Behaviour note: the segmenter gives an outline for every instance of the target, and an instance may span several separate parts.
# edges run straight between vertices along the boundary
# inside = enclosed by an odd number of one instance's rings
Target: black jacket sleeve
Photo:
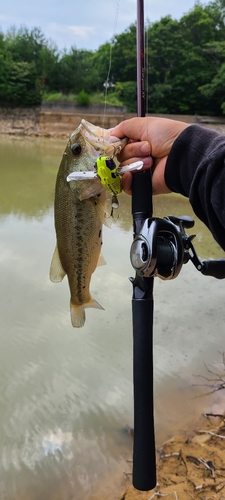
[[[168,187],[171,191],[179,193],[189,198],[194,211],[200,220],[206,224],[221,247],[225,250],[225,135],[218,134],[217,132],[204,128],[198,125],[191,125],[182,132],[175,141],[172,147],[167,160],[165,171],[165,181]]]

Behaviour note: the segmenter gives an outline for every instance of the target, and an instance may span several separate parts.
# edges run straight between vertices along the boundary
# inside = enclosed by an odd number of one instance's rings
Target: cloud
[[[1,1],[0,28],[5,32],[13,25],[19,26],[24,25],[31,29],[35,26],[39,27],[47,37],[54,41],[60,50],[64,48],[70,49],[74,45],[79,49],[96,50],[103,44],[111,40],[115,34],[119,34],[123,32],[132,24],[136,21],[137,13],[137,0],[111,0],[105,3],[102,9],[102,0],[86,0],[79,3],[79,13],[76,6],[72,0],[64,0],[63,5],[55,0],[34,2],[36,0],[20,0],[20,2],[4,0]],[[178,19],[185,13],[192,9],[196,0],[151,0],[147,0],[145,8],[145,19],[151,22],[159,21],[162,16],[170,15],[174,18]],[[205,0],[203,4],[211,2],[209,0]]]
[[[94,40],[96,48],[99,44],[95,39],[99,36],[97,31],[94,26],[82,25],[69,25],[62,23],[52,22],[47,25],[46,30],[48,36],[60,46],[68,49],[75,45],[78,48],[86,47],[87,48],[92,48]]]
[[[74,35],[78,36],[82,38],[86,38],[95,33],[95,28],[90,26],[68,26],[68,29],[72,31]]]

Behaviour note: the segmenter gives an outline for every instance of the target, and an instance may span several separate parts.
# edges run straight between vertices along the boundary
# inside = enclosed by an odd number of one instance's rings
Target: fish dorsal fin
[[[56,245],[55,251],[54,251],[51,263],[50,270],[50,280],[55,283],[60,282],[61,282],[66,274],[66,273],[61,263],[60,256],[59,258],[58,246]]]

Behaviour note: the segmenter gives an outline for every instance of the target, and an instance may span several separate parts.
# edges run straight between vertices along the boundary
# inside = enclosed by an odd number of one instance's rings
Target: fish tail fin
[[[71,321],[73,327],[83,327],[85,322],[85,313],[84,306],[82,305],[76,305],[71,302],[70,303]]]
[[[91,297],[89,302],[81,305],[77,305],[71,302],[70,301],[71,321],[73,327],[83,327],[85,322],[85,308],[93,308],[100,309],[104,310],[104,308],[95,300]]]

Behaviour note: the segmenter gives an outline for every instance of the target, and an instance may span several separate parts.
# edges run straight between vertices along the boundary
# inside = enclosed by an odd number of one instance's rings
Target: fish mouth
[[[110,135],[110,131],[101,127],[92,124],[82,118],[81,123],[81,127],[80,132],[85,140],[97,151],[101,154],[112,156],[117,155],[121,150],[128,142],[128,138],[119,139]]]

